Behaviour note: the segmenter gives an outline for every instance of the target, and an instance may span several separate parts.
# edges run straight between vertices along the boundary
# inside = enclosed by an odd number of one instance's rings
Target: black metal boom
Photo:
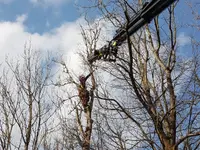
[[[117,54],[118,48],[126,39],[128,34],[128,36],[129,36],[133,34],[146,24],[150,23],[152,19],[158,15],[168,7],[174,2],[178,0],[153,0],[150,2],[146,2],[142,9],[135,15],[131,17],[129,21],[125,27],[126,28],[121,28],[116,31],[116,33],[113,38],[109,43],[108,45],[104,45],[103,47],[98,50],[96,50],[94,51],[94,55],[88,58],[88,61],[91,63],[99,59],[103,58],[104,61],[115,61]]]
[[[130,18],[130,22],[127,26],[126,28],[128,29],[128,33],[123,29],[119,30],[113,38],[112,40],[116,41],[120,44],[126,40],[127,34],[130,36],[143,26],[148,23],[150,23],[151,20],[158,15],[164,10],[168,7],[174,2],[177,0],[152,0],[151,2],[147,2],[146,6],[141,9],[136,15]]]

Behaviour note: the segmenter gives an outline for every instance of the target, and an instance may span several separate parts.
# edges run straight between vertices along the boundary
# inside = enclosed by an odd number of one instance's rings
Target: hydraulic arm
[[[99,59],[103,58],[103,60],[111,61],[115,61],[117,53],[118,48],[126,39],[127,35],[129,36],[135,33],[135,32],[146,24],[150,23],[152,19],[158,15],[164,10],[168,7],[174,2],[177,0],[153,0],[150,2],[146,2],[141,10],[135,15],[131,17],[129,23],[126,23],[126,27],[125,25],[126,30],[122,28],[118,29],[112,40],[110,41],[108,45],[104,45],[103,47],[98,50],[95,50],[93,56],[87,60],[91,63]]]

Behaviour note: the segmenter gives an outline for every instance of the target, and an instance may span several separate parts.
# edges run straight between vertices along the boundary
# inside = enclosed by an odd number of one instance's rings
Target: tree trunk
[[[85,130],[84,135],[83,143],[82,150],[89,150],[90,148],[90,142],[92,131],[92,123],[91,114],[91,110],[89,109],[87,109],[86,115],[87,121],[87,125]]]

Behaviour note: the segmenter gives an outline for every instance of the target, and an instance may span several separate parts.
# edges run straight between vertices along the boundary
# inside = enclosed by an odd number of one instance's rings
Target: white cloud
[[[85,20],[82,18],[77,19],[75,22],[67,22],[58,27],[51,30],[43,34],[35,33],[31,33],[26,30],[28,28],[23,24],[26,19],[28,15],[24,14],[17,17],[15,22],[0,22],[0,64],[5,61],[5,56],[8,56],[8,58],[18,59],[23,55],[25,43],[29,43],[30,40],[32,49],[36,50],[47,51],[52,51],[56,55],[63,54],[64,61],[78,74],[82,74],[83,70],[78,66],[82,66],[81,61],[77,54],[77,51],[81,50],[81,52],[85,48],[83,42],[80,29],[80,24],[85,27],[86,23]],[[106,39],[110,39],[111,34],[107,34],[104,29],[102,32],[104,41],[98,43],[102,45]],[[99,25],[105,27],[104,22]],[[109,28],[113,30],[113,28],[109,26]],[[110,25],[107,22],[106,26]],[[111,33],[111,30],[108,31]]]
[[[36,5],[45,6],[59,6],[63,4],[72,1],[70,0],[30,0],[30,2]]]
[[[186,36],[184,32],[183,32],[179,34],[177,38],[178,45],[181,46],[185,46],[191,43],[191,39],[187,34]]]
[[[85,23],[86,24],[83,18],[80,18],[74,22],[67,22],[56,28],[50,31],[43,34],[35,33],[30,33],[26,31],[27,27],[22,23],[27,19],[27,15],[24,14],[17,17],[15,22],[0,22],[0,63],[4,62],[6,56],[17,58],[22,55],[24,50],[24,46],[27,41],[31,41],[31,45],[34,50],[49,51],[53,51],[53,53],[58,54],[64,54],[65,61],[70,64],[71,67],[75,70],[79,72],[80,70],[78,66],[79,66],[81,62],[77,55],[77,51],[84,48],[84,46],[81,34],[80,27],[80,23],[83,27]],[[101,33],[103,33],[104,38],[110,36],[109,34],[107,35],[105,31]],[[103,22],[101,26],[104,26]]]
[[[67,56],[69,56],[70,60],[75,66],[78,66],[78,60],[77,56],[75,56],[76,51],[82,42],[82,38],[80,32],[79,22],[84,22],[84,20],[83,19],[79,19],[75,22],[66,23],[61,26],[43,34],[35,33],[30,33],[26,31],[26,26],[23,25],[23,23],[27,17],[26,15],[22,15],[18,17],[17,18],[15,22],[0,22],[0,33],[1,31],[0,38],[0,63],[1,63],[5,60],[5,56],[16,57],[17,57],[23,53],[24,49],[24,45],[27,41],[31,41],[32,48],[36,50],[47,51],[47,50],[52,51],[55,53],[63,53]]]

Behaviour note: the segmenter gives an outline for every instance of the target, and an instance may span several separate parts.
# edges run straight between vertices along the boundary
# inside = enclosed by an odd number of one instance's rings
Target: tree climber
[[[79,80],[80,84],[78,86],[78,94],[81,102],[84,109],[84,111],[86,111],[90,97],[89,95],[89,91],[87,90],[86,83],[87,79],[90,77],[91,73],[90,74],[86,76],[86,77],[82,75],[80,77],[79,75]]]

